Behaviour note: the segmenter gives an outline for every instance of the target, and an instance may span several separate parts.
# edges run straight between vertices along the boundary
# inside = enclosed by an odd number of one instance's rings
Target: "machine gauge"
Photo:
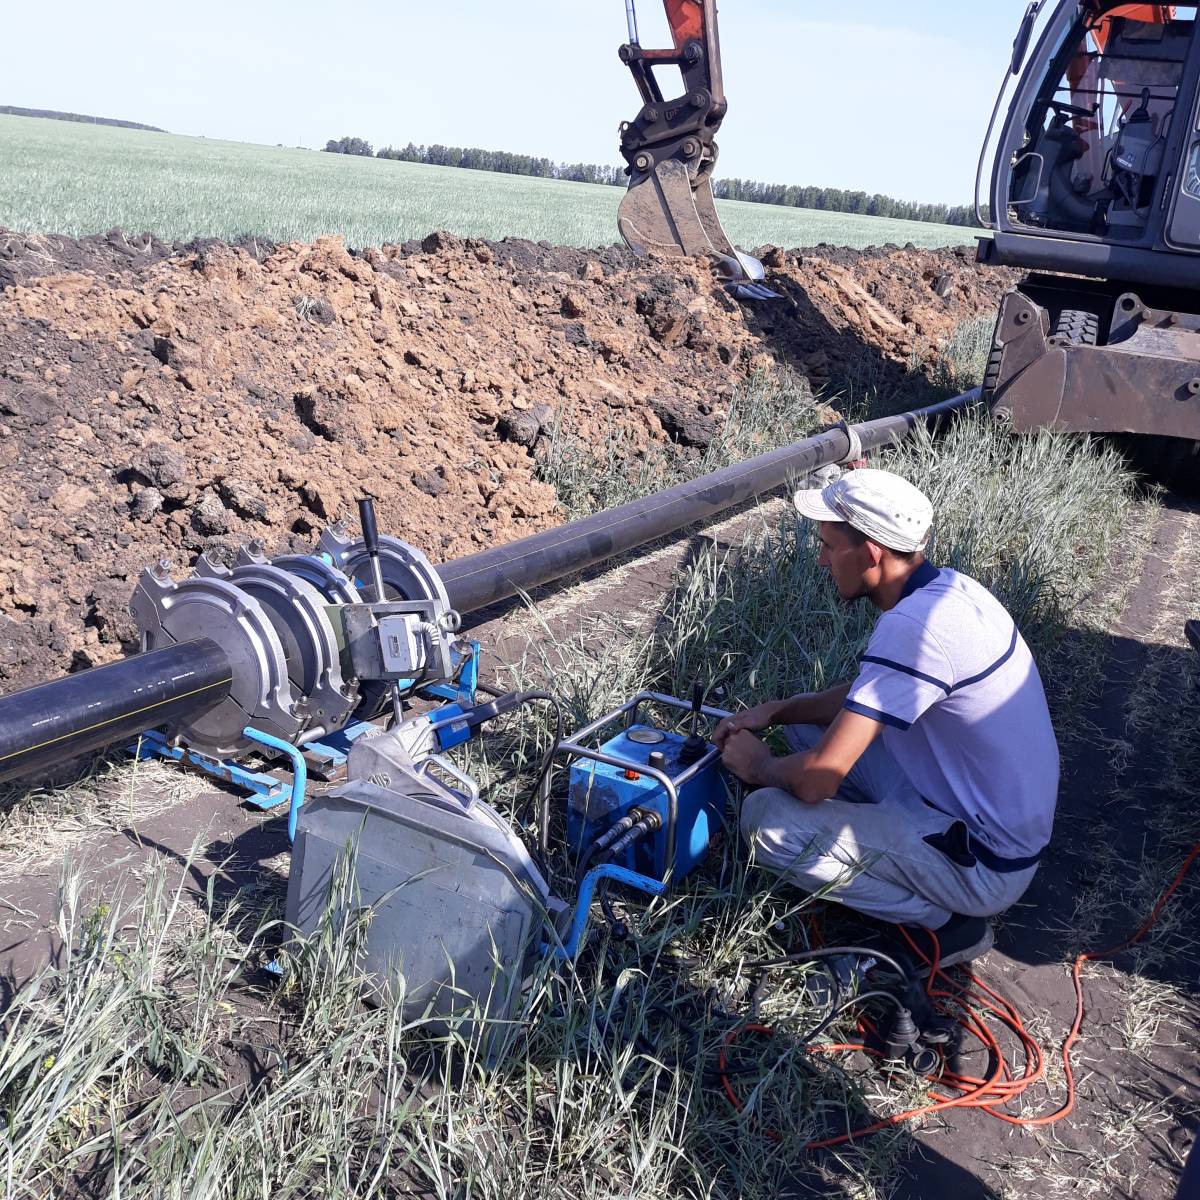
[[[629,741],[643,745],[653,745],[661,743],[666,739],[663,731],[655,728],[640,727],[629,730],[628,737]]]

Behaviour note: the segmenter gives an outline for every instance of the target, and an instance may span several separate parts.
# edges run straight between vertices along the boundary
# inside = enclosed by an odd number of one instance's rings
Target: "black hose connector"
[[[915,1053],[921,1049],[919,1042],[919,1031],[908,1008],[897,1006],[891,1018],[882,1029],[883,1057],[887,1060],[898,1060],[906,1058],[910,1053]]]
[[[465,709],[456,720],[465,723],[473,729],[486,722],[511,712],[525,702],[528,697],[523,693],[507,693]]]
[[[635,824],[611,846],[605,858],[610,861],[615,860],[639,842],[662,829],[663,823],[662,816],[657,811],[635,809],[634,812],[640,814]]]
[[[580,859],[576,874],[577,881],[582,881],[594,859],[605,852],[617,839],[633,827],[639,819],[639,810],[635,809],[618,821],[586,847]]]

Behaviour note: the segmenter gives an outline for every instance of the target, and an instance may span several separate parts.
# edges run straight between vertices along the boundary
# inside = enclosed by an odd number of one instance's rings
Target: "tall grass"
[[[934,366],[931,381],[934,387],[950,395],[962,393],[982,383],[992,345],[996,316],[993,311],[960,322],[941,348]]]
[[[803,904],[764,890],[728,852],[708,876],[643,916],[637,944],[596,948],[573,969],[544,962],[529,983],[519,1033],[496,1063],[486,1063],[470,1014],[447,1033],[433,1033],[420,1018],[404,1021],[395,1002],[362,1007],[354,953],[363,925],[331,920],[306,944],[290,946],[288,984],[268,989],[255,968],[276,951],[276,923],[204,897],[197,923],[187,894],[155,877],[140,898],[110,906],[82,909],[68,869],[61,924],[75,934],[59,967],[49,967],[9,1001],[0,1048],[0,1098],[6,1118],[0,1157],[8,1197],[119,1195],[133,1200],[288,1197],[357,1198],[402,1194],[446,1198],[669,1196],[773,1197],[800,1161],[799,1145],[825,1127],[826,1112],[866,1111],[868,1101],[854,1078],[812,1070],[794,1035],[814,1022],[801,971],[778,982],[763,1013],[778,1029],[771,1048],[751,1045],[737,1063],[762,1068],[749,1073],[753,1118],[736,1116],[714,1083],[716,1054],[754,982],[739,966],[746,958],[778,954],[799,931]],[[761,1118],[786,1136],[780,1147],[763,1139],[755,1124]]]

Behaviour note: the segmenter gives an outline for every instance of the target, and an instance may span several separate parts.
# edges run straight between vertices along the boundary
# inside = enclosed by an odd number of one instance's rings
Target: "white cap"
[[[846,523],[883,546],[902,553],[923,550],[927,543],[933,519],[932,504],[922,492],[906,480],[890,472],[868,467],[850,471],[824,488],[798,491],[794,497],[795,506],[802,515],[813,520]]]

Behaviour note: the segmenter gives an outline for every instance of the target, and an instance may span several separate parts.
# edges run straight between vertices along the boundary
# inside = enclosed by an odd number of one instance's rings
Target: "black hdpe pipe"
[[[193,716],[223,701],[230,691],[233,676],[229,659],[219,643],[203,638],[144,653],[0,697],[0,782],[33,773],[185,716]]]
[[[901,440],[917,425],[937,420],[979,400],[978,388],[960,396],[921,409],[848,427],[842,426],[794,444],[580,520],[448,563],[438,568],[452,607],[464,615],[629,551],[775,489],[822,466],[845,461],[848,457]]]
[[[919,424],[933,422],[978,400],[978,390],[922,409],[853,426],[842,426],[720,471],[575,522],[439,566],[452,607],[464,615],[631,550],[699,522],[824,466],[902,439]],[[0,782],[32,773],[217,705],[230,691],[232,670],[223,648],[209,639],[198,639],[134,657],[0,697]]]

